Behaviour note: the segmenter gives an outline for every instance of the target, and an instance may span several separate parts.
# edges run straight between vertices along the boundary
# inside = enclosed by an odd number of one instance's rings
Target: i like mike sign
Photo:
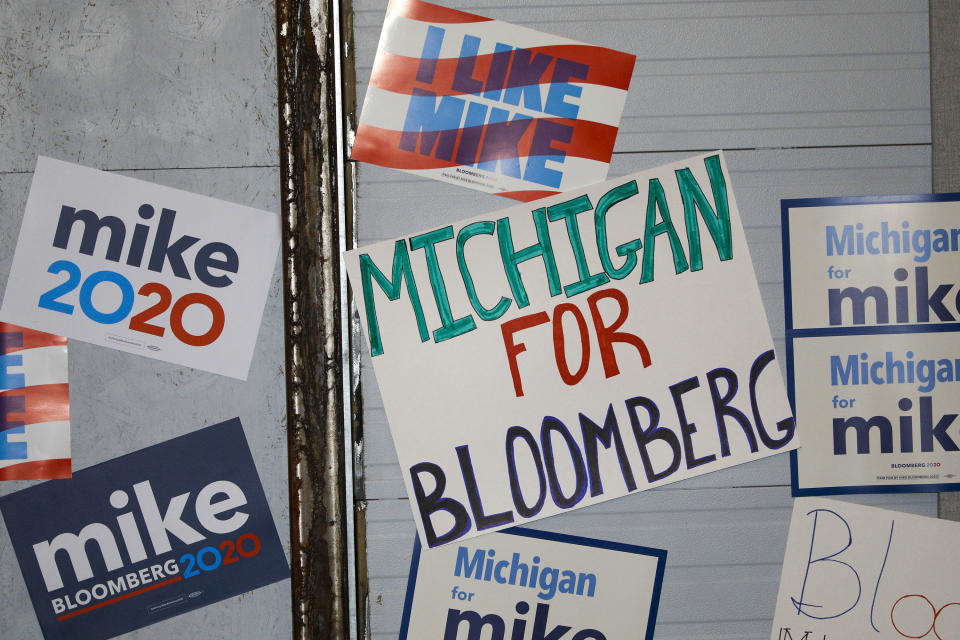
[[[572,40],[482,16],[418,0],[390,0],[369,81],[351,158],[522,201],[532,200],[603,180],[610,162],[635,61],[633,54]]]
[[[76,472],[72,479],[46,482],[0,498],[0,508],[45,639],[92,640],[110,638],[289,577],[288,565],[240,421],[236,418]]]
[[[279,219],[275,214],[48,158],[39,157],[4,298],[0,318],[22,326],[241,379],[247,376],[279,247]]]

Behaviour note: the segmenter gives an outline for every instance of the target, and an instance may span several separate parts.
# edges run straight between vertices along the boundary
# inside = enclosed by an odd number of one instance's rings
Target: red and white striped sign
[[[19,480],[65,478],[71,477],[69,385],[68,386],[67,338],[0,322],[0,480]]]
[[[397,169],[523,201],[528,201],[605,180],[636,56],[416,0],[390,0],[352,152],[352,159]]]

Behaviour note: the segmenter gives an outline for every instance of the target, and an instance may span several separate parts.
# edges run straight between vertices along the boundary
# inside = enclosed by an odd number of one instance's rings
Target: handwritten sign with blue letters
[[[109,638],[289,577],[288,565],[239,419],[232,419],[79,471],[71,479],[46,482],[0,498],[0,509],[44,635],[48,639],[91,640]]]
[[[854,639],[901,640],[905,639],[944,640],[960,637],[960,555],[956,552],[960,539],[960,524],[952,522],[821,498],[800,498],[795,501],[777,600],[771,640],[849,640]]]

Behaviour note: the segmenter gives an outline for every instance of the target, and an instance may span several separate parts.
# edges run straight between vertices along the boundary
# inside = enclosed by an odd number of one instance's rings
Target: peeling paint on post
[[[342,100],[340,88],[354,81],[344,81],[340,56],[346,49],[340,37],[351,32],[342,27],[340,17],[350,3],[333,0],[276,0],[278,59],[278,101],[280,133],[284,299],[286,345],[287,420],[289,456],[293,638],[298,639],[346,639],[357,633],[351,626],[353,550],[353,426],[356,419],[357,375],[352,354],[349,298],[340,269],[340,252],[353,244],[352,174],[345,159],[344,127],[354,111],[351,100]]]

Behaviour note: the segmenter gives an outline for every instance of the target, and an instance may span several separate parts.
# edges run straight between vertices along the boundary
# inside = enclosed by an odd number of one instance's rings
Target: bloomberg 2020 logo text
[[[50,604],[59,621],[183,580],[193,578],[254,556],[260,551],[261,541],[254,532],[238,533],[248,521],[249,514],[239,509],[247,504],[247,497],[238,485],[227,480],[217,480],[204,485],[197,493],[190,508],[191,491],[172,497],[162,511],[149,479],[131,486],[135,504],[131,504],[130,489],[114,490],[109,497],[110,506],[121,513],[115,516],[115,523],[91,522],[76,532],[67,531],[31,546],[48,594],[63,591],[50,599]],[[113,577],[102,577],[94,584],[85,584],[97,577],[93,563]],[[210,534],[229,537],[198,549]],[[194,514],[197,525],[184,521],[184,513],[189,509]],[[135,514],[137,510],[147,534],[145,541]],[[175,550],[171,539],[178,540],[180,549]],[[68,566],[77,584],[69,586],[71,576]]]
[[[71,315],[78,304],[83,316],[99,324],[114,325],[127,321],[130,330],[160,337],[165,335],[167,327],[154,320],[169,310],[167,325],[175,337],[186,346],[202,347],[214,343],[224,331],[225,313],[219,301],[208,293],[190,292],[175,299],[170,288],[161,282],[152,281],[141,285],[137,290],[127,277],[115,270],[100,270],[85,274],[75,262],[65,259],[52,261],[46,272],[56,275],[65,274],[67,279],[39,295],[38,308]],[[119,217],[108,215],[100,216],[94,211],[62,205],[52,243],[53,248],[67,250],[72,236],[80,235],[78,253],[92,257],[99,243],[105,260],[159,273],[168,265],[174,277],[193,281],[185,254],[200,242],[200,238],[185,234],[176,237],[173,230],[177,211],[162,207],[156,229],[142,222],[135,224],[127,244],[127,224]],[[214,240],[197,248],[192,260],[193,274],[200,283],[214,289],[229,287],[235,281],[227,274],[237,274],[240,262],[236,248],[225,242]],[[200,329],[183,319],[193,305],[205,308],[209,314],[209,328]],[[138,208],[138,216],[144,222],[152,220],[157,212],[153,205],[145,203]],[[136,295],[153,300],[151,305],[131,317]],[[98,287],[106,288],[97,295]]]

